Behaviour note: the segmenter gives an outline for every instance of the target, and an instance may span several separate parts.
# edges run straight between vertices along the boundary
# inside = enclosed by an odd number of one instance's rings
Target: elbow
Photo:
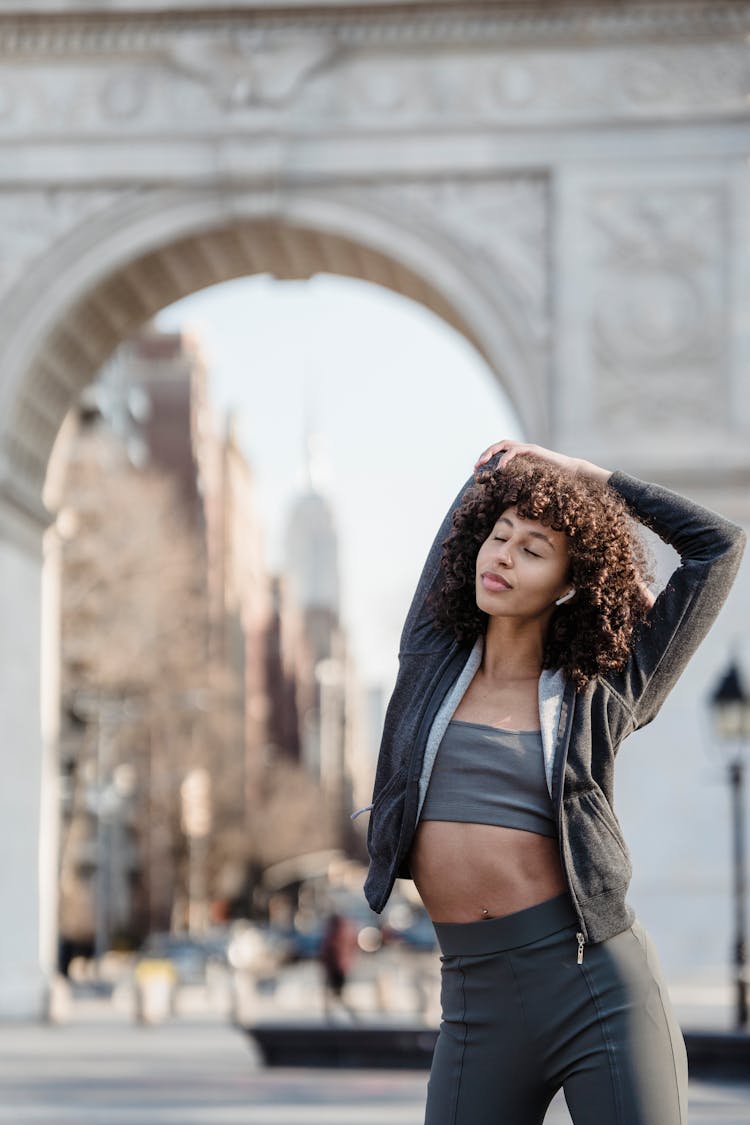
[[[747,533],[740,525],[732,524],[733,533],[729,549],[730,552],[736,559],[738,566],[744,554],[747,543]]]
[[[733,525],[735,531],[722,556],[720,570],[723,576],[727,589],[732,585],[738,573],[747,542],[747,535],[743,528],[737,525]]]
[[[712,552],[715,559],[723,558],[732,560],[737,567],[743,556],[747,542],[747,533],[742,526],[732,521],[725,520],[720,539],[716,544],[715,550]]]

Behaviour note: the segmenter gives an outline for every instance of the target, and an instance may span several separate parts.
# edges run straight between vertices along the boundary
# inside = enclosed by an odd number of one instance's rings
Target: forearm
[[[464,483],[452,503],[441,524],[430,548],[425,562],[400,636],[399,653],[416,650],[429,651],[445,645],[445,636],[439,636],[435,629],[431,613],[427,607],[428,596],[438,587],[440,575],[440,566],[444,541],[450,532],[454,513],[460,505],[468,489],[472,486],[474,479],[472,474]]]
[[[594,479],[606,484],[612,475],[612,470],[605,469],[591,462],[584,459],[577,459],[575,471],[575,475]]]
[[[678,551],[680,562],[651,606],[648,627],[639,631],[626,667],[607,678],[630,709],[637,729],[651,720],[717,617],[735,579],[746,542],[746,534],[739,525],[683,496],[654,483],[644,482],[617,469],[612,475],[609,486],[624,499],[632,515]]]
[[[658,485],[640,480],[621,471],[613,472],[584,459],[577,459],[575,474],[610,484],[629,504],[637,518],[675,548],[683,558],[691,557],[700,559],[723,553],[724,549],[730,548],[737,539],[738,526],[716,513],[679,494]]]
[[[743,529],[718,513],[682,495],[655,483],[643,481],[617,469],[610,477],[610,486],[625,500],[634,516],[675,549],[683,560],[690,559],[702,562],[710,562],[728,553],[742,552],[746,536]]]

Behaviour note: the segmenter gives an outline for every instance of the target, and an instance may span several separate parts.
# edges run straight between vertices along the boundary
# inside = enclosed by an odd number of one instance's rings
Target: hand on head
[[[475,472],[498,452],[502,453],[497,463],[497,467],[506,467],[515,456],[521,456],[525,454],[532,454],[575,474],[581,469],[583,462],[579,459],[570,457],[535,444],[516,441],[509,439],[504,439],[487,447],[478,458],[474,466]]]
[[[497,463],[497,467],[505,468],[515,456],[532,454],[576,476],[594,480],[606,484],[613,472],[583,458],[574,458],[535,444],[521,442],[510,439],[505,439],[493,444],[483,451],[474,466],[475,473],[492,457],[497,453],[501,453]]]

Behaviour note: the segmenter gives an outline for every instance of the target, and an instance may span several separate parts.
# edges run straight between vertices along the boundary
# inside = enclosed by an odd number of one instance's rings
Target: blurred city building
[[[252,909],[254,884],[263,867],[324,846],[358,849],[349,818],[355,768],[366,769],[366,755],[357,752],[360,690],[338,614],[338,566],[333,514],[325,499],[310,488],[291,506],[289,552],[282,575],[267,572],[252,469],[239,443],[236,420],[229,412],[221,423],[212,415],[206,366],[197,338],[189,333],[164,333],[149,325],[122,344],[82,397],[66,428],[68,473],[60,494],[66,532],[62,554],[62,699],[61,756],[64,784],[60,887],[60,927],[64,960],[77,950],[101,948],[114,939],[134,941],[152,930],[186,925],[187,919]],[[195,771],[207,770],[205,847],[190,840],[178,790]],[[197,853],[201,854],[202,916],[186,899]],[[140,602],[158,575],[161,587],[158,604]],[[189,554],[181,561],[174,550],[181,535]],[[125,563],[127,545],[136,544],[130,569]],[[167,661],[162,643],[182,659]]]

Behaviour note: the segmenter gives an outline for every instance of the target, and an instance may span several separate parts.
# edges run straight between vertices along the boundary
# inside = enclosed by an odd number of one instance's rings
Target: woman
[[[687,1120],[687,1057],[653,943],[625,898],[633,868],[613,806],[614,760],[623,738],[650,722],[716,617],[736,575],[747,537],[739,526],[661,486],[533,445],[506,440],[487,448],[454,502],[435,539],[402,631],[397,681],[386,712],[367,836],[371,862],[364,890],[373,909],[382,911],[397,876],[413,878],[433,922],[442,954],[442,1019],[428,1086],[426,1125],[538,1125],[561,1087],[575,1125],[683,1125]],[[682,560],[657,598],[649,593],[645,556],[631,514],[676,549]],[[643,786],[649,785],[650,765],[644,761]]]

